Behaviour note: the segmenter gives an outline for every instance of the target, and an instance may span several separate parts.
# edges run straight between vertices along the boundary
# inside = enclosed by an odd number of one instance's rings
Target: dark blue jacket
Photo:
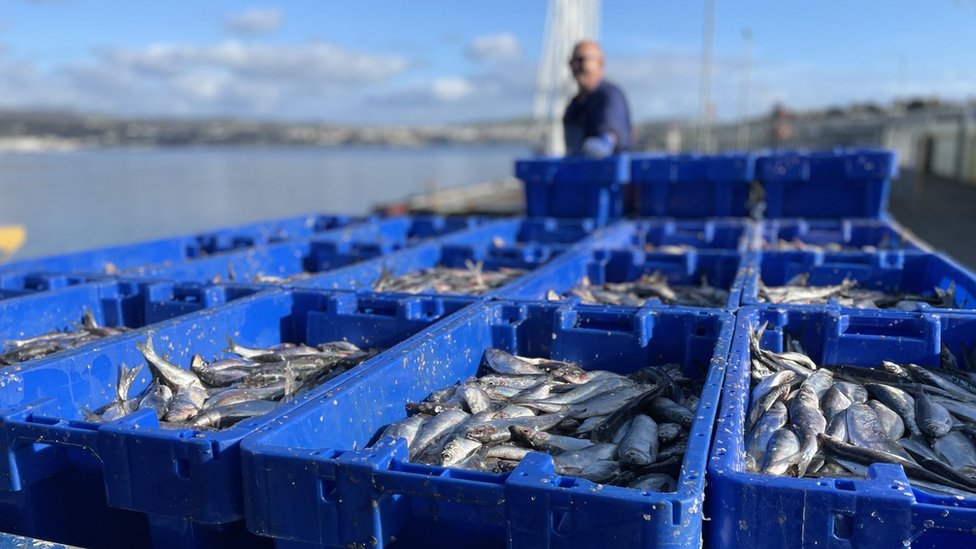
[[[568,106],[563,118],[565,140],[567,155],[583,155],[583,143],[587,138],[601,135],[611,130],[617,137],[616,153],[633,149],[633,136],[628,105],[625,96],[619,87],[603,79],[595,90],[584,98],[579,95],[575,96]]]

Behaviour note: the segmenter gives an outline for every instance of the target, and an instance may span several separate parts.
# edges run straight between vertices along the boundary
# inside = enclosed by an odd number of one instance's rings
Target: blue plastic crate
[[[470,216],[409,215],[372,219],[367,222],[349,225],[338,230],[332,230],[313,235],[313,240],[341,241],[364,244],[369,243],[377,245],[388,243],[402,247],[425,240],[440,237],[452,233],[475,228],[487,222],[482,218]]]
[[[498,248],[487,245],[473,246],[430,243],[422,245],[347,267],[330,271],[292,283],[295,288],[322,288],[348,290],[371,290],[384,274],[400,276],[435,267],[464,268],[469,262],[481,263],[484,271],[494,271],[504,268],[521,269],[531,271],[565,251],[567,246],[531,245]],[[482,294],[487,297],[495,294],[496,289]]]
[[[46,292],[0,301],[0,352],[8,350],[4,342],[36,336],[58,330],[74,330],[81,321],[85,311],[89,311],[100,326],[138,328],[185,314],[212,307],[255,293],[262,288],[255,286],[213,286],[192,284],[152,283],[129,281],[106,281],[68,287],[54,292]],[[85,345],[102,345],[98,342]],[[19,368],[28,363],[18,363]]]
[[[439,216],[420,216],[389,219],[347,227],[341,230],[331,231],[310,238],[263,246],[175,263],[137,268],[125,271],[125,275],[170,280],[199,282],[232,281],[248,283],[259,281],[258,276],[287,278],[304,273],[312,275],[345,267],[370,259],[389,256],[400,250],[424,244],[424,240],[451,243],[462,243],[478,248],[474,253],[480,257],[516,254],[516,250],[496,250],[499,246],[521,248],[539,242],[572,242],[585,238],[593,229],[593,221],[580,221],[545,219],[497,221],[483,224],[475,222],[477,218],[447,218]],[[304,281],[293,280],[285,283],[306,285]],[[337,288],[352,288],[356,286],[338,284]]]
[[[178,262],[226,252],[308,236],[316,232],[333,229],[357,222],[361,222],[366,218],[353,218],[346,216],[320,215],[308,215],[250,224],[197,234],[102,248],[10,263],[0,268],[0,272],[33,272],[92,273],[113,274],[137,267]]]
[[[718,155],[649,155],[633,157],[631,163],[631,179],[634,189],[637,216],[688,217],[698,218],[709,217],[749,216],[750,212],[750,188],[754,179],[756,155],[748,153],[730,153]]]
[[[744,422],[750,394],[749,328],[768,322],[761,346],[774,351],[782,351],[784,331],[797,338],[816,363],[876,367],[883,361],[911,362],[927,367],[939,368],[941,343],[957,354],[976,343],[976,315],[962,313],[942,314],[871,311],[848,312],[782,307],[743,308],[739,313],[708,472],[708,489],[705,501],[711,545],[715,547],[743,547],[758,548],[805,547],[843,548],[858,547],[969,547],[976,543],[976,500],[930,494],[910,486],[900,465],[876,464],[870,467],[868,480],[821,478],[802,479],[775,477],[745,472]],[[962,355],[955,355],[962,365]]]
[[[650,252],[662,247],[682,247],[716,251],[720,250],[746,252],[755,238],[755,223],[743,219],[726,218],[722,219],[688,220],[667,219],[651,220],[646,219],[622,221],[608,228],[605,233],[594,245],[607,248],[635,248]]]
[[[752,254],[752,266],[744,282],[742,297],[742,305],[759,305],[758,292],[760,280],[768,286],[783,286],[792,278],[803,273],[809,273],[808,286],[836,285],[847,278],[857,282],[859,288],[880,290],[890,293],[899,291],[933,296],[935,287],[946,291],[954,281],[957,308],[971,310],[976,309],[976,276],[945,256],[921,252],[883,252],[869,253],[847,252],[826,253],[820,252],[776,252],[768,251]],[[917,310],[951,311],[920,303],[916,305]]]
[[[864,217],[879,218],[886,212],[891,179],[897,172],[897,162],[893,152],[879,149],[838,149],[831,151],[803,152],[799,151],[776,153],[758,158],[756,169],[757,178],[762,182],[765,192],[765,218],[809,217],[814,218]]]
[[[319,273],[398,251],[400,245],[394,242],[364,243],[342,240],[316,239],[304,239],[263,246],[259,246],[236,252],[230,252],[188,261],[131,269],[124,272],[124,276],[192,282],[220,282],[253,283],[261,282],[260,277],[276,277],[285,279],[298,275]]]
[[[411,546],[442,547],[464,545],[521,548],[698,546],[701,542],[703,475],[733,319],[728,313],[683,309],[660,310],[488,301],[459,315],[401,353],[374,363],[330,396],[308,404],[268,430],[246,439],[242,445],[248,529],[259,534],[321,546],[387,546],[395,539]],[[484,350],[493,347],[522,355],[574,361],[586,368],[630,372],[649,365],[680,363],[688,375],[706,381],[676,493],[647,493],[555,475],[550,456],[532,453],[510,474],[490,474],[407,463],[404,441],[385,439],[372,448],[362,449],[382,426],[405,417],[405,403],[424,399],[430,392],[477,374]]]
[[[545,158],[518,160],[515,165],[515,176],[524,182],[527,215],[531,217],[594,218],[601,226],[624,215],[629,208],[627,199],[629,175],[629,158],[626,154],[603,159],[567,158]]]
[[[831,248],[826,251],[864,251],[871,248],[882,251],[893,250],[931,251],[931,249],[912,234],[893,221],[861,219],[779,219],[760,222],[759,227],[760,240],[759,247],[776,250],[779,241],[797,247],[808,246]]]
[[[82,276],[56,273],[34,272],[14,272],[10,273],[0,272],[0,300],[53,291],[99,280],[107,280],[108,276]]]
[[[594,227],[591,220],[577,220],[512,219],[486,224],[473,229],[456,233],[387,255],[344,268],[330,271],[294,283],[295,287],[367,290],[373,288],[383,273],[402,275],[437,266],[463,268],[470,262],[481,262],[485,271],[492,271],[507,268],[533,270],[572,248],[567,242],[579,240],[578,245],[583,245]],[[616,227],[597,232],[597,238],[617,234]],[[483,295],[493,296],[497,289]]]
[[[597,250],[570,253],[537,270],[497,293],[501,298],[544,300],[550,290],[562,295],[580,284],[585,276],[594,285],[631,281],[658,272],[666,276],[670,284],[680,285],[699,284],[703,277],[713,286],[729,291],[729,299],[722,308],[732,310],[738,308],[741,297],[741,287],[746,275],[744,267],[747,263],[742,256],[735,252],[692,250],[682,254],[648,253],[637,250]],[[661,306],[660,300],[651,300],[648,305]]]
[[[277,419],[288,417],[297,407],[328,395],[357,371],[346,372],[268,414],[221,431],[160,430],[155,413],[146,409],[110,423],[94,424],[82,420],[81,408],[95,409],[113,400],[119,366],[145,363],[135,344],[152,332],[155,348],[186,368],[193,353],[221,357],[229,335],[244,346],[265,346],[287,341],[313,344],[343,339],[364,347],[389,348],[390,355],[399,356],[396,345],[470,304],[472,299],[391,295],[359,295],[349,292],[295,291],[272,289],[211,309],[174,319],[113,338],[110,342],[50,359],[39,359],[16,372],[0,370],[0,531],[87,545],[107,546],[120,535],[118,529],[137,527],[140,538],[151,537],[155,546],[207,546],[198,540],[214,539],[214,546],[237,546],[233,536],[244,533],[239,441]],[[68,501],[100,519],[88,522],[46,511],[40,504],[52,499]],[[132,395],[144,389],[151,379],[145,368],[133,386]],[[110,522],[121,510],[136,511],[135,519]]]

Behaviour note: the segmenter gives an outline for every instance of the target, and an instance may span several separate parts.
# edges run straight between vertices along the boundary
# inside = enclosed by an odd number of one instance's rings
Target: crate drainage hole
[[[565,477],[558,477],[554,485],[561,488],[570,488],[576,486],[577,483],[575,478]]]
[[[190,463],[188,458],[177,458],[176,463],[176,474],[182,479],[190,479]]]
[[[320,486],[321,492],[320,496],[323,502],[328,503],[333,503],[336,501],[337,489],[337,482],[333,479],[320,479]]]
[[[565,510],[557,510],[552,512],[550,516],[551,520],[551,531],[556,536],[565,537],[571,534],[572,528],[569,512]]]
[[[849,480],[835,480],[835,488],[839,490],[850,491],[855,491],[855,486],[853,482]]]
[[[853,517],[851,516],[838,513],[835,513],[833,520],[833,533],[835,538],[843,540],[852,539],[854,526],[853,523]]]

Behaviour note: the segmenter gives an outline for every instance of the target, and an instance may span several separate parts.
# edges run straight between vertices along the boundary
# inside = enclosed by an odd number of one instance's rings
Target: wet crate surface
[[[0,371],[0,449],[6,455],[0,468],[0,530],[86,545],[111,546],[131,528],[140,539],[153,538],[155,546],[190,545],[209,538],[218,545],[256,541],[243,531],[238,442],[275,417],[284,417],[307,398],[317,398],[355,373],[355,368],[281,405],[267,416],[250,419],[222,431],[161,430],[153,410],[142,410],[112,422],[98,424],[83,420],[82,408],[93,410],[114,400],[119,364],[137,365],[146,362],[134,343],[144,341],[151,332],[156,350],[186,369],[194,352],[209,358],[222,355],[230,336],[244,346],[268,346],[282,342],[314,344],[342,339],[363,347],[391,348],[472,302],[468,299],[386,295],[382,297],[341,292],[268,290],[223,306],[161,323],[113,339],[111,343],[58,358],[40,359],[25,367]],[[86,509],[94,520],[70,520],[45,513],[42,506],[53,498]],[[152,377],[145,366],[129,394],[145,390]]]
[[[756,156],[752,154],[688,155],[651,155],[632,157],[631,166],[631,180],[634,187],[637,216],[664,216],[694,218],[739,216],[746,217],[750,214],[750,190],[754,177]]]
[[[669,285],[699,285],[704,279],[712,286],[729,291],[728,300],[717,308],[731,310],[737,309],[741,296],[741,287],[745,277],[743,257],[734,252],[702,250],[691,250],[680,254],[645,252],[637,250],[610,250],[596,249],[571,253],[532,273],[519,282],[499,292],[500,297],[523,300],[545,300],[550,291],[563,296],[587,280],[594,287],[600,287],[604,284],[636,281],[644,275],[662,274],[667,280]],[[660,299],[652,299],[647,305],[661,305]]]
[[[976,276],[942,255],[919,252],[880,252],[874,253],[840,252],[829,253],[815,252],[760,252],[752,255],[750,273],[743,282],[742,305],[760,305],[759,294],[760,281],[769,287],[782,286],[798,275],[809,273],[807,286],[824,286],[837,285],[847,279],[857,282],[856,287],[890,293],[904,292],[932,296],[937,288],[946,292],[952,285],[956,309],[976,310]],[[920,310],[953,311],[925,303],[916,303],[911,308]],[[839,306],[835,301],[830,306]]]
[[[962,365],[962,353],[976,342],[976,314],[939,314],[874,311],[844,312],[771,306],[746,308],[739,311],[708,473],[709,481],[706,504],[711,545],[715,547],[936,547],[962,547],[972,545],[976,535],[976,499],[937,495],[910,486],[900,465],[878,464],[869,467],[867,480],[826,478],[798,479],[747,473],[744,464],[744,426],[750,391],[749,329],[768,323],[760,346],[776,352],[783,351],[783,332],[797,338],[811,358],[818,364],[840,364],[876,368],[882,360],[939,368],[941,344],[946,344]]]
[[[243,447],[248,529],[261,534],[325,546],[368,544],[388,545],[393,539],[424,539],[431,545],[450,545],[457,532],[476,532],[478,547],[511,547],[656,546],[660,544],[695,547],[700,543],[704,456],[708,447],[732,319],[727,313],[692,310],[650,310],[569,305],[492,302],[480,304],[444,325],[398,357],[376,363],[328,397],[310,403],[270,429],[245,440]],[[597,484],[581,479],[555,475],[550,456],[532,453],[510,474],[492,474],[408,463],[403,440],[384,439],[376,446],[363,450],[380,427],[405,417],[405,404],[477,373],[484,349],[494,347],[525,356],[575,361],[587,369],[607,369],[627,374],[647,365],[679,363],[687,375],[704,380],[704,389],[676,493],[653,493]]]

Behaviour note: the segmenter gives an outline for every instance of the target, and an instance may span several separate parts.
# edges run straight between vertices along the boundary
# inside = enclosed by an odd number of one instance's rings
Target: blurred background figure
[[[577,44],[569,61],[572,74],[580,89],[567,107],[563,120],[567,155],[574,156],[583,155],[594,158],[602,158],[615,153],[631,150],[633,146],[633,135],[628,104],[622,90],[614,84],[604,79],[604,58],[600,46],[592,40],[584,40]]]

